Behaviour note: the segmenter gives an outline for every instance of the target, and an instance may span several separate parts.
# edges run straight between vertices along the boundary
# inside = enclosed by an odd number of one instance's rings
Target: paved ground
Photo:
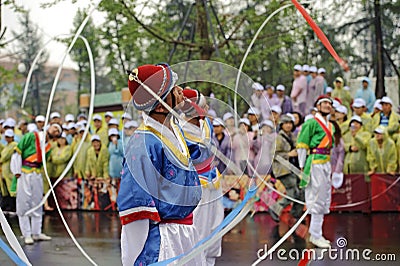
[[[311,265],[400,265],[400,213],[375,213],[371,214],[353,213],[335,213],[329,215],[326,219],[324,230],[326,237],[333,241],[333,246],[337,247],[336,240],[342,237],[347,239],[347,247],[336,251],[337,259],[332,261],[325,252],[323,260],[312,261]],[[78,241],[93,260],[99,265],[120,265],[120,249],[119,244],[120,224],[116,213],[84,212],[77,212],[64,212],[65,217],[73,233],[77,237]],[[251,265],[257,258],[257,251],[265,247],[269,248],[278,241],[285,228],[276,224],[267,213],[258,213],[253,218],[249,216],[223,238],[223,252],[222,257],[218,259],[216,265]],[[60,217],[55,213],[45,214],[44,221],[44,232],[54,237],[51,242],[40,242],[30,246],[26,246],[22,244],[23,248],[33,265],[90,265],[75,246],[63,227]],[[289,251],[294,258],[297,253],[307,247],[306,241],[295,237],[283,243],[280,248],[284,249],[285,254],[281,253],[281,258],[286,260],[279,260],[276,255],[271,259],[262,262],[258,265],[297,265],[300,260],[290,260]],[[383,255],[395,254],[397,261],[384,261],[386,262],[345,260],[346,249],[357,249],[362,259],[362,251],[369,252],[365,249],[371,249],[372,253],[367,255],[373,259],[376,254]],[[8,257],[0,249],[0,266],[14,265]],[[17,236],[21,235],[15,217],[8,219]],[[341,251],[343,259],[339,260]]]

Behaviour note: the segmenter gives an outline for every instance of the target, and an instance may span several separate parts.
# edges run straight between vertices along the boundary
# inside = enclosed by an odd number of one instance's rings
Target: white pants
[[[17,182],[16,209],[19,220],[20,229],[23,236],[26,237],[33,235],[41,234],[42,224],[42,207],[36,210],[28,216],[24,214],[32,208],[39,204],[43,197],[43,181],[41,173],[31,172],[33,173],[22,173]]]
[[[322,227],[324,218],[324,214],[328,214],[331,202],[331,166],[330,162],[323,164],[312,164],[311,169],[311,173],[310,182],[305,189],[305,196],[307,208],[311,209],[310,210],[311,218],[309,232],[312,236],[318,239],[322,237]]]
[[[220,224],[224,218],[224,210],[222,202],[222,188],[217,189],[213,188],[202,187],[202,198],[199,204],[193,213],[193,223],[201,240],[211,234]],[[221,248],[221,243],[222,239],[219,239],[211,246],[204,250],[204,254],[207,260],[207,265],[215,265],[215,258],[221,256],[222,249]]]

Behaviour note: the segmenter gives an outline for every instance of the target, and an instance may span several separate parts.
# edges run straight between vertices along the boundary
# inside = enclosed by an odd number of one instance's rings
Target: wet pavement
[[[400,213],[374,213],[370,214],[356,213],[332,213],[326,217],[324,225],[324,235],[331,240],[336,251],[336,258],[332,255],[323,254],[323,259],[311,261],[311,265],[400,265]],[[121,265],[119,240],[120,232],[120,225],[117,213],[107,212],[87,212],[69,211],[63,213],[67,222],[78,241],[89,256],[99,265]],[[223,238],[223,256],[217,259],[216,265],[250,265],[258,259],[257,254],[260,249],[271,248],[287,230],[286,226],[275,223],[267,213],[258,213],[252,217],[248,216],[237,226]],[[90,263],[80,252],[69,237],[58,214],[54,212],[45,214],[43,232],[53,237],[53,241],[43,242],[37,242],[33,245],[26,246],[20,237],[20,242],[26,254],[33,265],[90,265]],[[275,251],[273,257],[263,261],[258,265],[298,265],[297,253],[310,246],[305,241],[297,237],[291,237],[280,246],[283,250],[279,259]],[[14,265],[7,255],[0,249],[0,266]],[[8,217],[9,222],[17,236],[20,236],[17,217]],[[339,255],[355,249],[359,251],[361,261],[357,261],[355,256],[342,256],[342,260]],[[383,262],[372,260],[377,255],[392,260]],[[371,261],[366,261],[362,255],[365,250]],[[344,242],[336,242],[345,238],[345,247],[338,248]],[[372,251],[368,254],[367,249]],[[319,256],[321,251],[317,250]],[[2,239],[6,241],[2,234]],[[397,261],[393,261],[394,256]]]

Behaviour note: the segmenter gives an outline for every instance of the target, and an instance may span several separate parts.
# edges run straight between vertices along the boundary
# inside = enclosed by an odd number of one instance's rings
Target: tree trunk
[[[386,95],[384,83],[385,72],[384,69],[384,61],[383,38],[382,34],[381,15],[381,9],[380,0],[374,0],[375,26],[376,53],[376,63],[377,65],[376,70],[377,68],[376,77],[377,75],[376,84],[376,96],[377,98],[381,98]]]
[[[207,17],[204,4],[205,2],[201,0],[196,0],[197,16],[197,23],[196,28],[198,32],[198,35],[200,39],[198,43],[200,43],[201,44],[200,49],[200,59],[203,60],[209,60],[211,57],[213,50],[213,49],[210,42],[208,30]]]

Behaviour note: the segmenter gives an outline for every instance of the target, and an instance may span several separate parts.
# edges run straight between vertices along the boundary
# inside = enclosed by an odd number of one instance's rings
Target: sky
[[[30,13],[31,19],[39,28],[42,34],[44,43],[56,36],[62,34],[70,34],[71,30],[73,27],[73,19],[78,8],[85,8],[89,6],[90,2],[89,0],[80,0],[73,4],[71,0],[65,0],[52,7],[44,9],[40,7],[40,3],[45,3],[52,2],[52,0],[15,0],[16,3],[31,11]],[[17,14],[5,6],[3,6],[2,13],[2,28],[7,27],[5,38],[2,39],[3,42],[13,38],[12,31],[20,32],[20,28],[18,24],[18,18],[19,14]],[[60,63],[68,46],[54,42],[51,42],[46,49],[49,53],[49,57],[48,64],[58,66]],[[101,13],[96,11],[93,14],[93,22],[97,25],[104,21]],[[17,47],[13,46],[12,48],[4,49],[0,49],[0,58],[11,51],[16,51]],[[67,57],[64,66],[76,68],[76,64],[74,63]]]

